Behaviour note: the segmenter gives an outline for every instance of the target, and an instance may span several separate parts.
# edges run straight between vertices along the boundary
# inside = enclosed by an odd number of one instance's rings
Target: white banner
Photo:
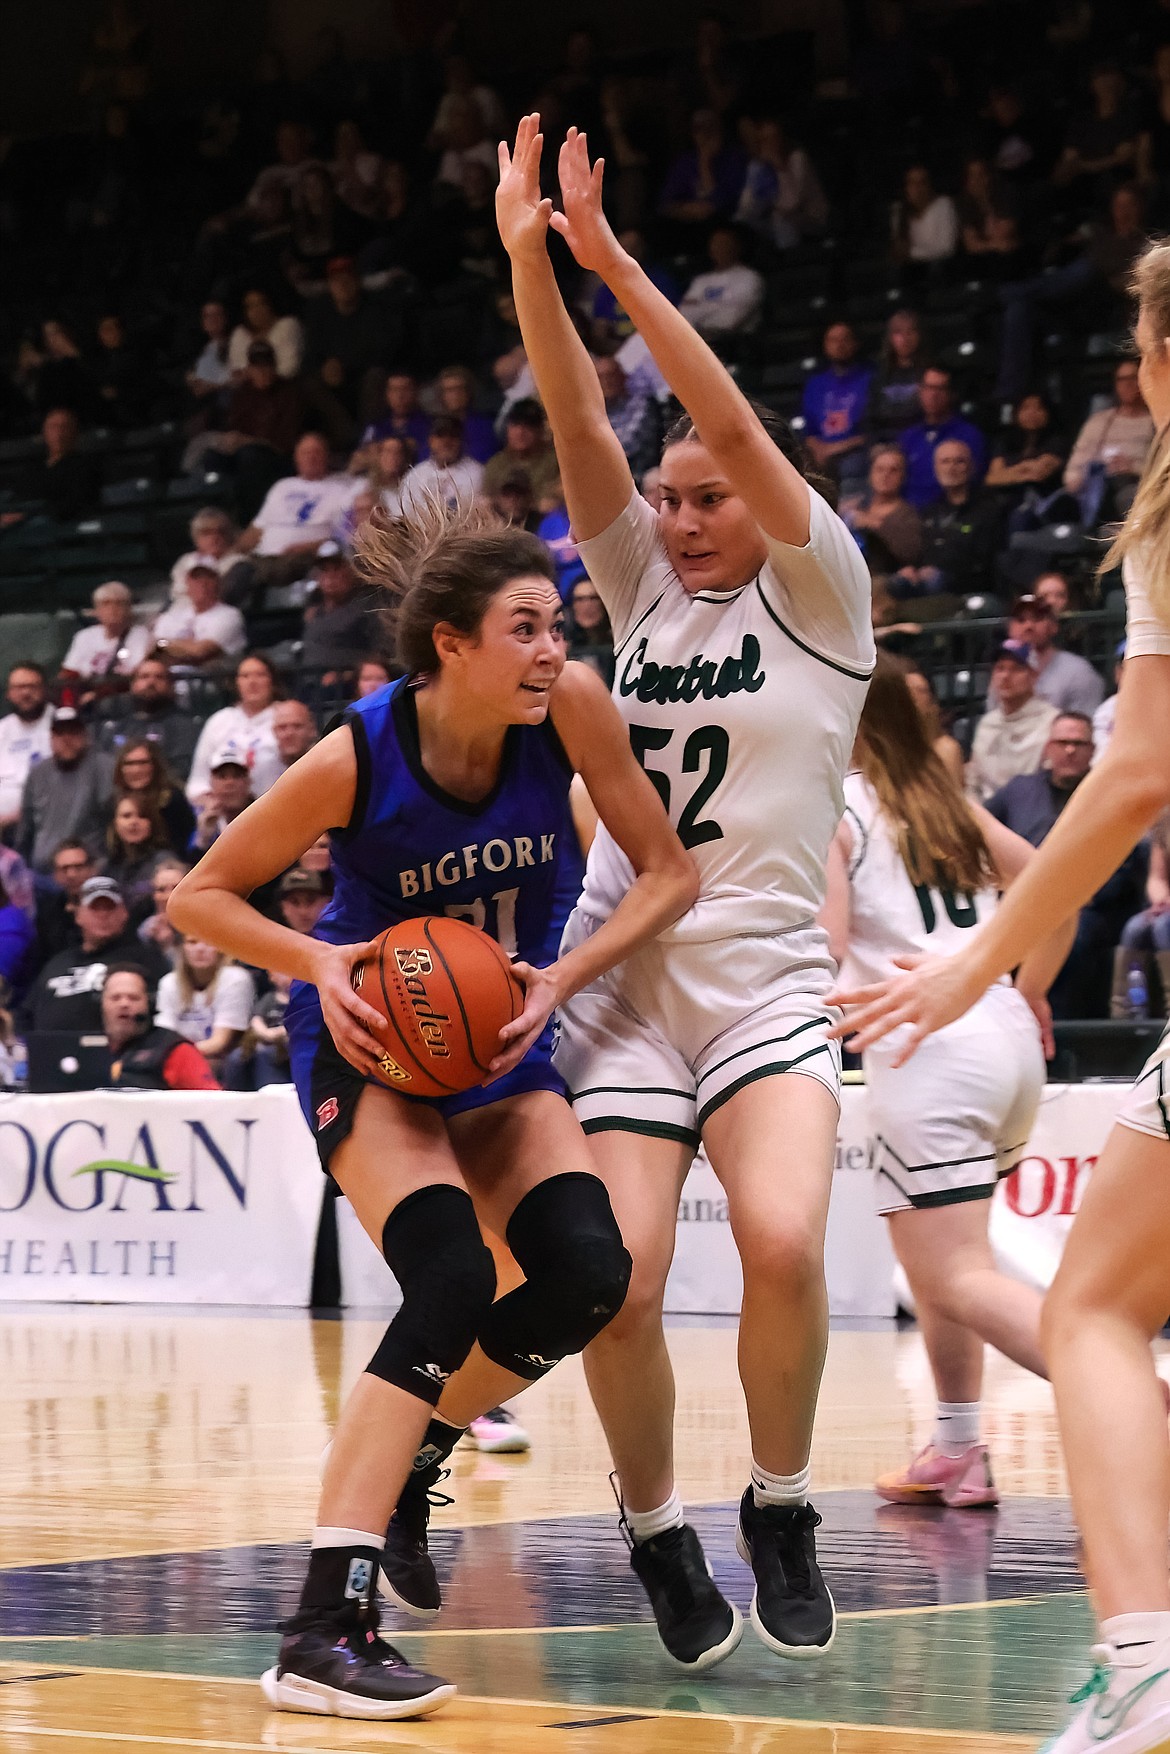
[[[991,1240],[999,1265],[1014,1276],[1043,1290],[1052,1282],[1073,1217],[1079,1209],[1089,1175],[1109,1135],[1116,1114],[1130,1088],[1128,1081],[1047,1086],[1027,1152],[1017,1171],[999,1186],[992,1207]]]
[[[206,1092],[15,1096],[0,1103],[0,1300],[183,1303],[304,1306],[308,1302],[323,1181],[313,1144],[290,1087],[277,1087],[252,1095]]]

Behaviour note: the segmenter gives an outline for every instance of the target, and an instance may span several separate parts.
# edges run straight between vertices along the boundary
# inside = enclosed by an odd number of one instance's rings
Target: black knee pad
[[[593,1175],[573,1171],[547,1180],[525,1195],[514,1211],[505,1236],[527,1282],[495,1303],[478,1335],[481,1350],[496,1363],[529,1380],[538,1380],[563,1357],[582,1350],[620,1310],[628,1287],[632,1263],[624,1244],[604,1184]]]
[[[390,1213],[383,1230],[382,1251],[402,1290],[403,1302],[366,1369],[371,1374],[435,1406],[448,1377],[462,1366],[492,1305],[495,1289],[495,1265],[484,1243],[469,1195],[460,1188],[438,1183],[407,1195]]]

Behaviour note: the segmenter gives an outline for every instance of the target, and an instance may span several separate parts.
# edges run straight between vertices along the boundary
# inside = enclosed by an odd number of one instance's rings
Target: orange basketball
[[[521,1014],[525,995],[504,952],[491,936],[465,922],[443,916],[426,916],[397,924],[377,938],[370,958],[353,969],[353,984],[364,1000],[385,1015],[391,1027],[379,1068],[379,1082],[406,1095],[438,1097],[456,1094],[484,1082],[496,1051],[500,1029]]]

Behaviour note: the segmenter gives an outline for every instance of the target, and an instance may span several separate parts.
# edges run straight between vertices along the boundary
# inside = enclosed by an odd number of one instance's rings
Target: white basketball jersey
[[[870,620],[870,583],[859,552],[846,528],[821,498],[810,491],[810,541],[803,549],[772,542],[761,574],[736,591],[687,593],[667,557],[656,512],[636,493],[619,519],[579,549],[610,615],[615,637],[615,699],[628,727],[633,749],[667,806],[671,821],[699,867],[702,888],[696,905],[662,937],[691,942],[789,931],[814,920],[823,901],[825,860],[843,805],[842,785],[875,657]],[[602,824],[592,846],[580,906],[595,918],[607,918],[634,880],[630,864]]]
[[[898,850],[896,838],[871,786],[856,770],[845,777],[845,821],[853,838],[849,864],[851,913],[848,954],[842,972],[843,986],[877,983],[896,973],[894,958],[910,954],[954,955],[971,943],[970,931],[992,916],[998,901],[996,889],[986,888],[971,896],[914,884]]]

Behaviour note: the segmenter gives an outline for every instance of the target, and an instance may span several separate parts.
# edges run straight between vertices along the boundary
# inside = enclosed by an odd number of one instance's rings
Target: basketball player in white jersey
[[[846,528],[804,475],[801,448],[778,416],[767,430],[714,354],[618,244],[601,210],[601,164],[590,170],[585,138],[571,129],[560,155],[561,214],[539,195],[539,118],[523,119],[512,155],[503,145],[497,207],[525,348],[554,434],[574,535],[615,630],[616,698],[636,751],[700,870],[700,899],[678,925],[562,1011],[559,1061],[635,1262],[625,1318],[586,1357],[587,1376],[617,1468],[633,1568],[648,1593],[666,1651],[692,1671],[721,1660],[740,1640],[740,1617],[716,1588],[676,1491],[672,1447],[674,1385],[660,1317],[681,1185],[701,1138],[725,1189],[745,1279],[738,1352],[751,1429],[752,1477],[741,1502],[737,1549],[755,1573],[754,1628],[771,1650],[795,1659],[821,1656],[835,1637],[833,1601],[816,1563],[814,1530],[820,1519],[808,1500],[811,1433],[827,1338],[824,1237],[838,1115],[839,1058],[827,1041],[832,966],[825,931],[817,924],[828,848],[843,806],[842,784],[874,659],[867,572]],[[687,413],[665,443],[659,513],[641,499],[608,418],[594,367],[566,312],[546,253],[549,223],[616,295]],[[566,930],[566,944],[584,941],[611,914],[630,882],[630,867],[602,826],[591,849],[582,899]]]
[[[931,1440],[907,1467],[878,1479],[877,1492],[892,1503],[935,1503],[957,1508],[990,1507],[998,1498],[979,1430],[984,1341],[1039,1375],[1046,1374],[1040,1347],[1040,1293],[997,1270],[988,1239],[989,1204],[998,1179],[1020,1161],[1032,1126],[1046,1075],[1039,1013],[1047,1020],[1044,994],[1067,953],[1073,932],[1068,927],[1030,957],[1013,985],[1004,976],[968,1013],[926,1044],[908,1065],[894,1069],[889,1043],[869,1049],[864,1058],[878,1206],[910,1285],[937,1392],[937,1421]],[[857,768],[845,780],[846,809],[831,848],[824,920],[846,983],[878,981],[895,971],[895,957],[920,953],[954,956],[993,914],[998,897],[1034,856],[1032,847],[978,806],[969,805],[934,749],[898,661],[882,654],[863,710],[856,749]]]
[[[1072,1697],[1073,1717],[1045,1754],[1152,1754],[1170,1748],[1170,1584],[1166,1540],[1170,1514],[1170,1451],[1164,1399],[1149,1347],[1170,1311],[1170,1029],[1125,1099],[1091,1178],[1043,1312],[1042,1337],[1056,1396],[1074,1507],[1081,1532],[1099,1625],[1092,1679]],[[1130,514],[1104,566],[1122,561],[1128,611],[1126,655],[1113,739],[988,927],[958,957],[925,960],[905,974],[838,995],[859,1008],[842,1027],[864,1050],[899,1026],[906,1025],[898,1061],[905,1060],[926,1037],[960,1017],[999,975],[1017,965],[1037,938],[1085,904],[1170,802],[1170,245],[1158,242],[1138,259],[1133,274],[1142,391],[1159,435]]]

